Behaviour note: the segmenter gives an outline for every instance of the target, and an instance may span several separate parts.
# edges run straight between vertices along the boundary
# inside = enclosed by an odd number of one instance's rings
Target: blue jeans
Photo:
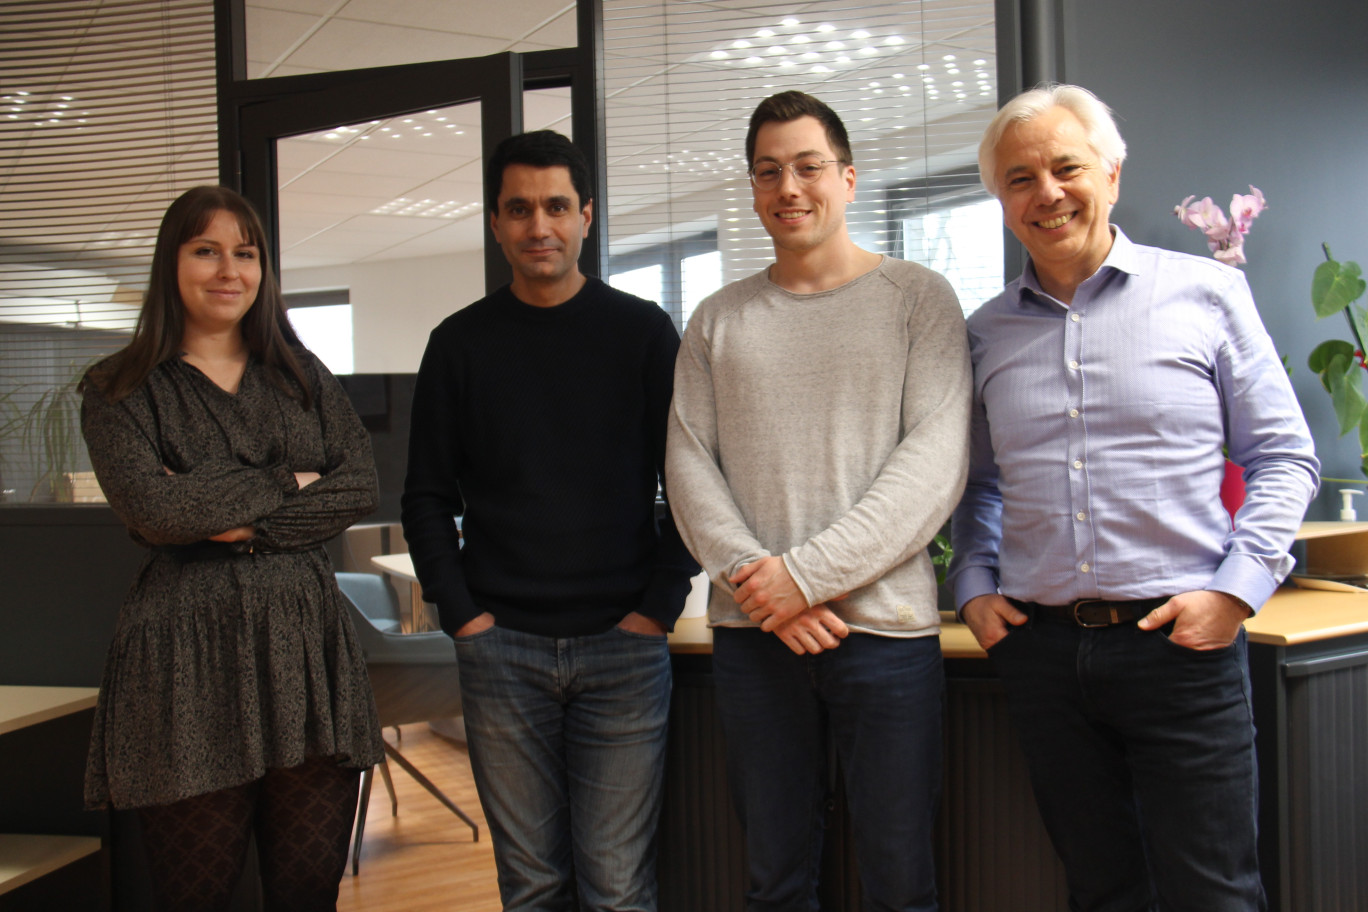
[[[1073,912],[1248,912],[1266,908],[1257,860],[1257,773],[1245,637],[1220,650],[1200,652],[1172,643],[1164,632],[1145,632],[1129,623],[1087,630],[1068,622],[1034,617],[988,651],[1008,693],[1009,711],[1025,752],[1038,805],[1052,841],[1065,866]]]
[[[616,629],[590,637],[552,638],[495,627],[456,641],[468,741],[476,786],[492,837],[504,910],[551,912],[653,912],[656,908],[656,832],[663,792],[663,769],[672,675],[665,637],[640,635]]]
[[[733,796],[745,833],[749,865],[747,909],[753,912],[813,912],[818,909],[817,884],[820,864],[824,807],[828,794],[828,736],[835,746],[849,802],[865,909],[928,912],[937,908],[933,856],[933,827],[940,792],[944,679],[938,638],[897,639],[852,632],[836,649],[816,655],[795,656],[777,637],[754,628],[715,628],[713,666]]]

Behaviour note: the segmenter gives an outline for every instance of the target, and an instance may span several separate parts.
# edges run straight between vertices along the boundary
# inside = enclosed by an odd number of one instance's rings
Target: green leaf
[[[1363,396],[1359,369],[1353,357],[1336,356],[1325,371],[1329,381],[1332,400],[1339,425],[1339,432],[1341,436],[1358,425],[1363,417],[1364,410],[1368,403]]]
[[[1362,273],[1358,264],[1352,261],[1341,264],[1333,260],[1327,260],[1316,267],[1313,279],[1311,297],[1319,319],[1337,313],[1363,295],[1368,283],[1361,278]]]
[[[1334,357],[1340,355],[1349,358],[1353,358],[1354,348],[1349,342],[1338,339],[1324,341],[1314,349],[1308,359],[1308,367],[1318,374],[1323,374]]]
[[[1362,421],[1359,427],[1359,434],[1360,450],[1361,454],[1368,454],[1368,421]],[[1364,459],[1368,460],[1368,455],[1365,455]]]

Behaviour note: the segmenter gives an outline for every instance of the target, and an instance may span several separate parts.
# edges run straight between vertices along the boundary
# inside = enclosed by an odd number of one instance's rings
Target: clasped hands
[[[759,622],[763,631],[772,632],[796,654],[817,653],[837,647],[849,631],[846,624],[824,603],[809,606],[805,597],[792,578],[781,556],[768,556],[742,566],[729,580],[735,586],[734,599],[742,611],[753,621]],[[830,601],[839,601],[847,596],[842,595]]]

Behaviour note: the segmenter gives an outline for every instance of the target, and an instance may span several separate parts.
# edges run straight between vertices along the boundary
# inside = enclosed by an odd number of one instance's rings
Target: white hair
[[[1014,124],[1028,122],[1056,107],[1064,108],[1073,114],[1082,125],[1089,145],[1113,176],[1126,157],[1126,145],[1117,128],[1112,110],[1091,92],[1079,86],[1064,84],[1047,84],[1027,91],[1008,101],[989,124],[981,141],[978,154],[980,179],[990,194],[997,196],[996,175],[996,159],[997,147],[1007,129]]]

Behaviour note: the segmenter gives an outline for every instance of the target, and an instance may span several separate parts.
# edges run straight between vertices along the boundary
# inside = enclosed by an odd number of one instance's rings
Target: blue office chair
[[[405,634],[401,632],[397,597],[379,574],[337,572],[337,584],[349,603],[351,619],[365,657],[381,726],[386,727],[460,715],[462,708],[454,645],[450,637],[441,632]],[[383,745],[386,754],[472,829],[475,842],[480,838],[477,824],[406,759],[388,740]],[[373,770],[363,771],[353,849],[352,872],[357,875]],[[397,815],[397,802],[387,764],[383,759],[380,768],[391,798],[392,814]]]

